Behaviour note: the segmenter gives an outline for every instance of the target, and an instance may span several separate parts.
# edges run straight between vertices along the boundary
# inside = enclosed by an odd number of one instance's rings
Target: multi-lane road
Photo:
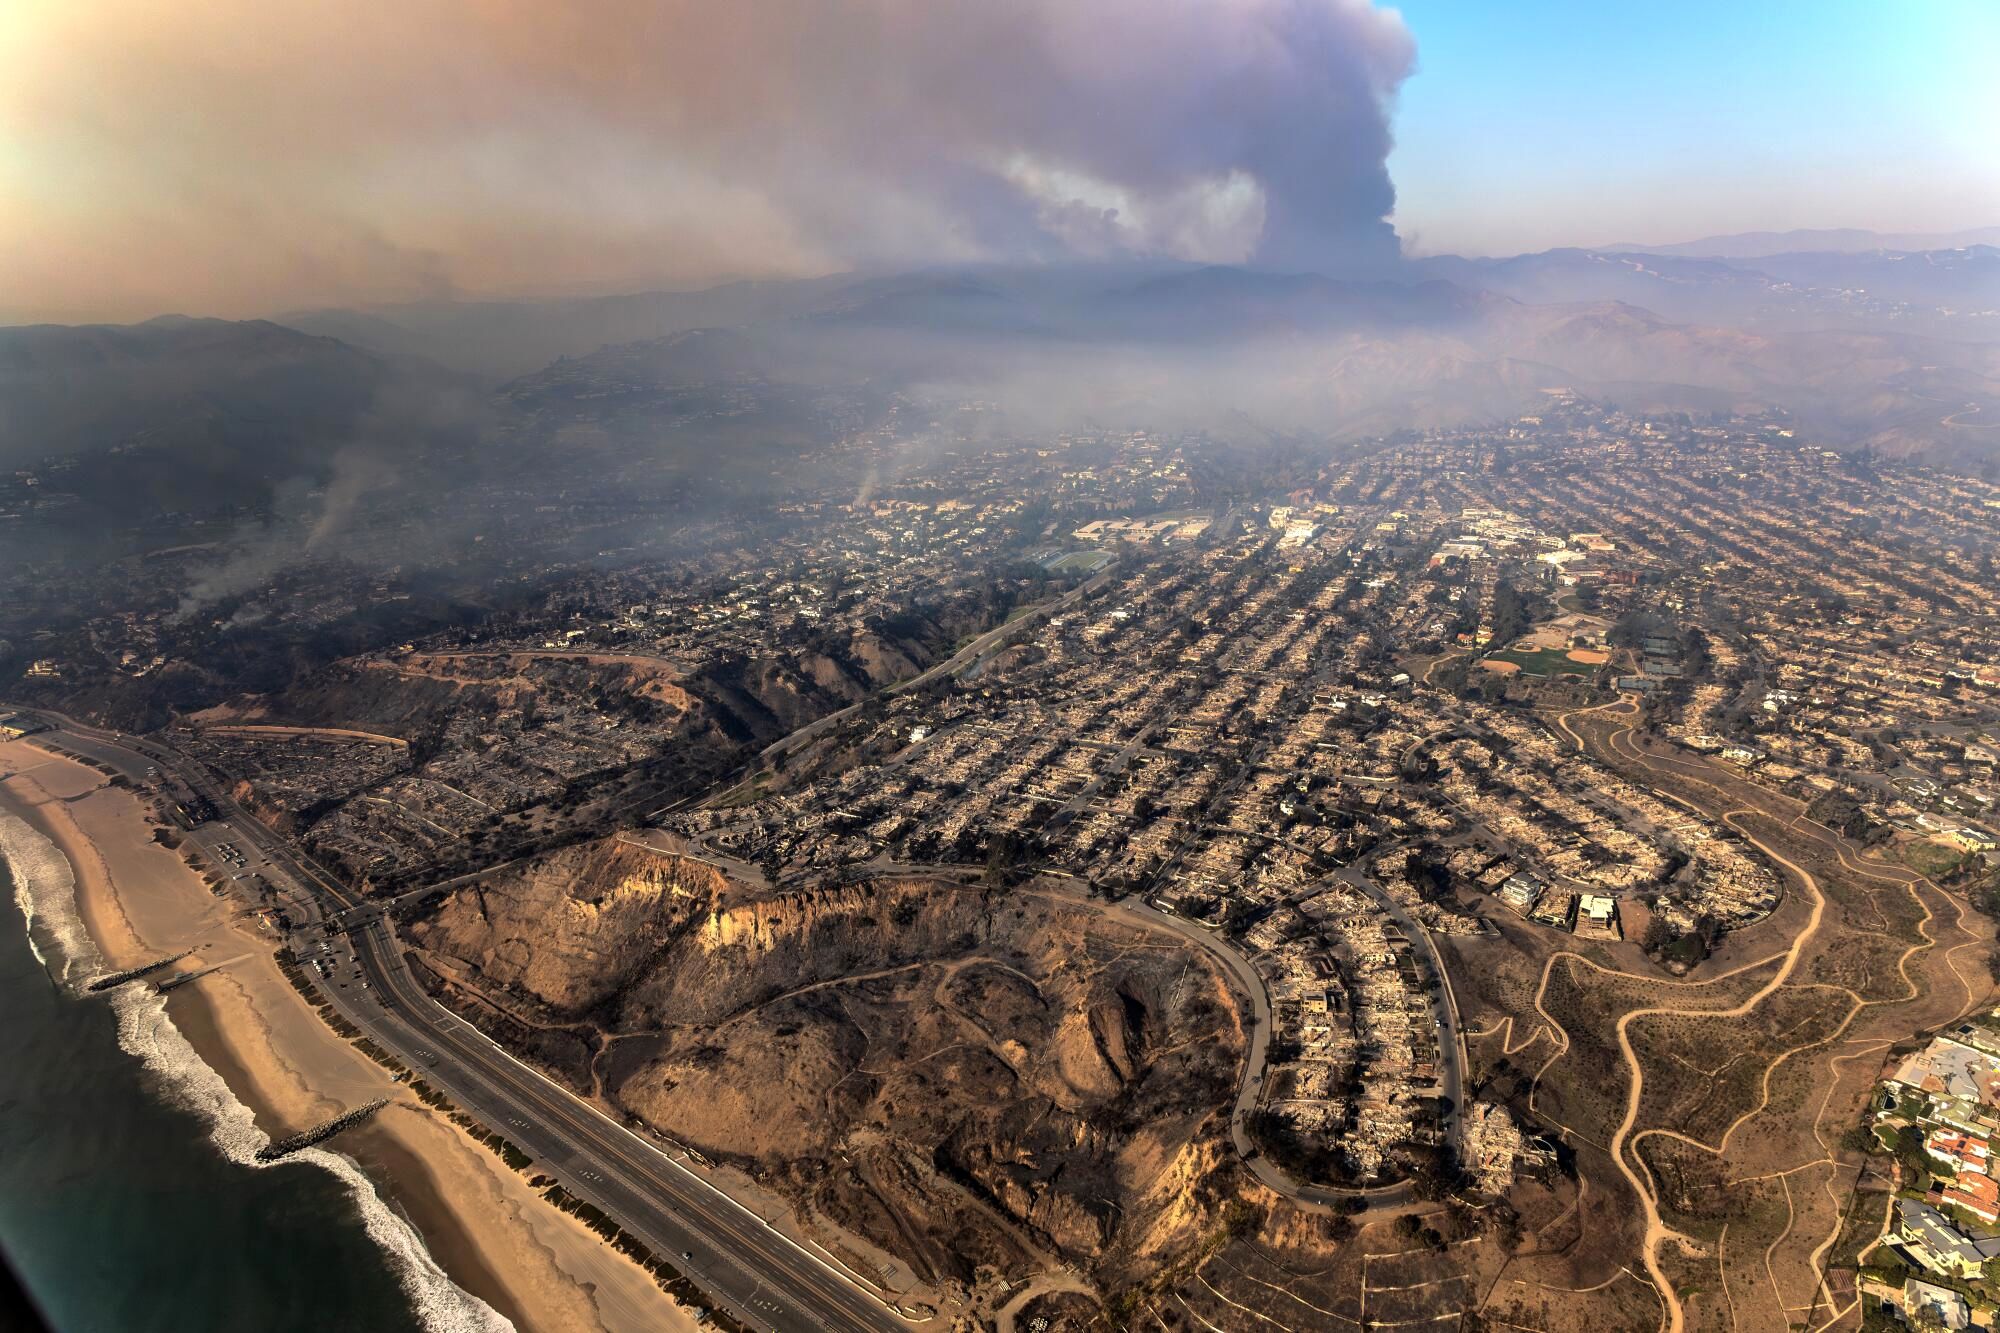
[[[698,1175],[673,1155],[512,1057],[484,1034],[437,1005],[417,984],[380,906],[362,901],[282,837],[246,814],[193,765],[156,742],[87,727],[47,710],[25,710],[45,720],[64,746],[141,780],[156,766],[213,803],[237,845],[254,849],[274,888],[304,918],[295,934],[299,950],[327,960],[331,976],[320,985],[327,999],[375,1042],[535,1159],[535,1169],[556,1179],[569,1193],[596,1205],[748,1326],[771,1333],[908,1331],[928,1321],[929,1310],[900,1314],[830,1256],[784,1233]]]
[[[974,667],[1028,631],[1103,587],[1120,565],[1115,558],[1093,576],[1052,601],[1033,606],[1008,621],[974,638],[948,657],[915,676],[884,687],[883,694],[894,694],[915,690],[945,676],[957,674]],[[860,711],[863,705],[857,702],[823,716],[766,745],[744,771],[754,771],[755,764],[789,752],[818,737]]]

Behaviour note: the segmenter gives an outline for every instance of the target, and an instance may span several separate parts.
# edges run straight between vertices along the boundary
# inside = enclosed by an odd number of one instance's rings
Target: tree
[[[1428,1143],[1406,1142],[1398,1145],[1399,1154],[1406,1163],[1407,1174],[1418,1197],[1430,1201],[1442,1200],[1462,1184],[1462,1173],[1453,1153],[1447,1148]]]
[[[1470,677],[1470,658],[1463,656],[1455,656],[1435,667],[1430,674],[1430,682],[1455,696],[1464,697]]]
[[[1452,880],[1451,873],[1444,860],[1428,847],[1410,849],[1405,864],[1405,874],[1420,896],[1427,901],[1435,901],[1443,897],[1450,891]]]
[[[1014,883],[1014,870],[1020,861],[1020,841],[1010,833],[997,833],[986,847],[986,883],[1000,887]]]
[[[1638,646],[1645,637],[1659,633],[1665,626],[1658,616],[1645,610],[1635,609],[1623,613],[1615,620],[1608,635],[1609,642],[1614,646],[1629,648]]]
[[[1666,922],[1658,915],[1650,915],[1642,940],[1642,947],[1648,954],[1659,955],[1672,941],[1672,933]]]
[[[1929,1159],[1925,1151],[1922,1132],[1914,1126],[1904,1125],[1897,1131],[1893,1151],[1905,1174],[1904,1185],[1908,1188],[1923,1188],[1929,1176]]]
[[[1238,1201],[1230,1204],[1225,1217],[1225,1230],[1232,1239],[1243,1239],[1256,1234],[1262,1227],[1265,1217],[1264,1209],[1245,1201]]]
[[[1495,584],[1492,618],[1492,644],[1503,648],[1514,642],[1530,628],[1531,622],[1527,600],[1513,582],[1503,579]]]

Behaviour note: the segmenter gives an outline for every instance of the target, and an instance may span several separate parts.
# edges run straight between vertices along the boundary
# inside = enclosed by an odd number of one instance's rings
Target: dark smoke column
[[[700,67],[735,69],[750,25],[757,87],[782,72],[782,115],[767,107],[747,125],[724,126],[728,165],[738,169],[775,150],[766,131],[781,120],[788,153],[810,144],[810,171],[790,156],[755,174],[786,212],[808,220],[825,246],[859,264],[908,264],[911,227],[942,226],[975,256],[994,259],[1125,252],[1250,261],[1268,267],[1346,275],[1381,271],[1396,263],[1400,246],[1387,220],[1396,199],[1387,168],[1393,98],[1415,63],[1415,45],[1399,14],[1365,0],[773,0],[770,6],[727,7],[686,32],[674,60],[693,63],[697,36],[713,48]],[[1255,184],[1263,219],[1223,242],[1205,210],[1239,180]],[[785,41],[765,29],[777,11],[788,17]]]
[[[1415,47],[1401,21],[1368,5],[1329,0],[1297,0],[1266,11],[1273,41],[1283,56],[1265,61],[1258,73],[1268,81],[1246,127],[1244,165],[1258,180],[1265,196],[1265,225],[1254,258],[1258,267],[1366,277],[1393,267],[1400,257],[1400,243],[1387,219],[1396,202],[1387,163],[1392,144],[1389,117],[1396,91],[1414,67]]]

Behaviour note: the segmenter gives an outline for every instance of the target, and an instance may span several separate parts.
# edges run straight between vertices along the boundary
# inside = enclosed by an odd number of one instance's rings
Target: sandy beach
[[[141,797],[110,785],[102,774],[24,742],[0,744],[0,804],[51,839],[72,865],[83,923],[111,967],[127,967],[188,948],[200,951],[188,965],[224,964],[216,973],[171,992],[167,1012],[180,1032],[273,1138],[296,1132],[379,1096],[395,1098],[368,1126],[342,1136],[333,1146],[360,1164],[386,1201],[414,1227],[445,1274],[523,1331],[693,1330],[695,1321],[638,1268],[573,1219],[550,1206],[490,1152],[412,1097],[379,1066],[326,1027],[280,972],[272,955],[279,941],[257,916],[214,894],[176,852],[157,844]]]

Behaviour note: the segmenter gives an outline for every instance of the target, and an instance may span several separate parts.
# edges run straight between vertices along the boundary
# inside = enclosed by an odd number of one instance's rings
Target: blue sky
[[[2000,224],[2000,0],[1813,0],[1679,0],[1669,3],[1606,0],[1406,0],[1398,5],[1417,42],[1418,71],[1404,86],[1395,119],[1397,148],[1389,163],[1398,189],[1397,226],[1417,252],[1509,253],[1566,244],[1661,243],[1724,232],[1846,226],[1891,230],[1940,230]]]

